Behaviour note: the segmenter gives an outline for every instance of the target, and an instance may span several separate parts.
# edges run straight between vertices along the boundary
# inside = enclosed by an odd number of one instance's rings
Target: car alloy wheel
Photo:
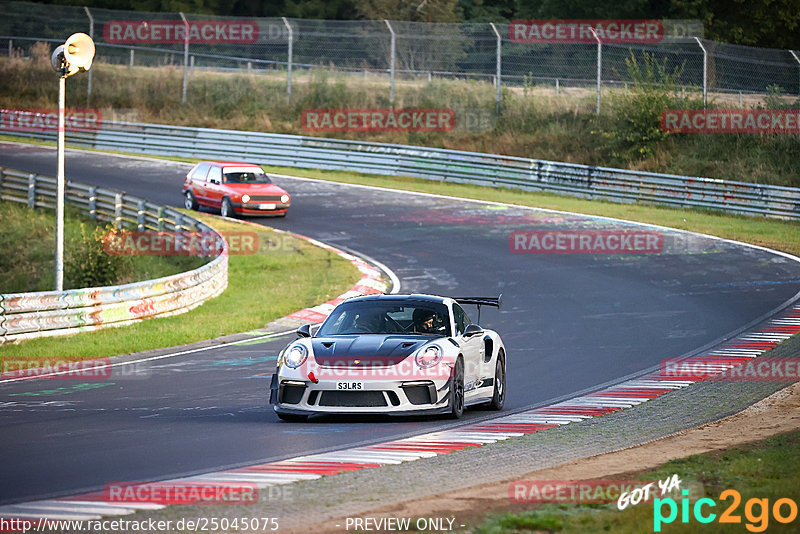
[[[222,217],[232,217],[234,212],[231,202],[228,198],[224,198],[222,202],[220,213]]]
[[[185,195],[185,201],[184,205],[186,209],[191,210],[198,210],[198,205],[194,196],[191,191],[186,191]]]
[[[463,360],[459,357],[456,362],[453,372],[452,378],[452,382],[450,390],[450,417],[457,419],[463,415],[464,409],[464,373]]]
[[[493,410],[501,410],[504,405],[506,390],[505,355],[501,350],[497,358],[496,369],[494,381],[494,390],[492,399],[488,407]]]

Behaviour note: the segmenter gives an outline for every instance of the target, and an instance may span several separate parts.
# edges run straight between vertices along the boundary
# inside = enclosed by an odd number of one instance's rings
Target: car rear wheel
[[[506,383],[505,360],[505,356],[502,350],[498,353],[494,382],[494,390],[492,399],[487,407],[492,410],[500,410],[503,408],[506,394]]]
[[[185,208],[189,210],[197,210],[199,206],[196,199],[191,191],[186,191],[184,197],[185,195]]]
[[[450,390],[450,399],[449,403],[450,407],[449,415],[451,418],[458,419],[463,415],[464,409],[464,373],[463,360],[459,357],[456,362],[452,375],[452,382]]]
[[[235,213],[231,202],[229,198],[224,198],[221,205],[220,213],[222,217],[234,217]]]

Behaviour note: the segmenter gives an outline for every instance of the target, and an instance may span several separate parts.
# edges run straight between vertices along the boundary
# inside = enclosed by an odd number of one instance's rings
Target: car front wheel
[[[505,360],[505,356],[502,350],[501,350],[497,357],[496,370],[494,380],[494,390],[492,399],[488,406],[492,410],[501,410],[503,407],[506,394],[506,383]]]
[[[224,198],[222,202],[220,213],[222,217],[233,217],[235,214],[232,203],[229,198]]]
[[[456,362],[452,375],[452,382],[450,390],[450,408],[449,415],[451,418],[458,419],[463,415],[464,409],[464,371],[463,360],[459,357]]]

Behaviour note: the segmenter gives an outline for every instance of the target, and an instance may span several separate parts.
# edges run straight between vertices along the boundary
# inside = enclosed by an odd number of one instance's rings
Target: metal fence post
[[[396,38],[395,33],[393,29],[388,20],[384,19],[384,21],[389,30],[391,34],[390,53],[390,103],[393,104],[394,102],[395,78],[396,44]]]
[[[134,65],[134,52],[135,52],[133,48],[130,49],[129,69],[132,69]]]
[[[183,73],[182,96],[182,104],[186,104],[186,99],[188,79],[188,66],[189,44],[189,24],[183,12],[179,12],[184,24],[185,29],[184,48],[184,66]]]
[[[28,186],[28,200],[27,204],[30,209],[34,208],[35,206],[36,179],[36,175],[32,173],[29,175]]]
[[[800,119],[800,59],[794,50],[789,50],[790,53],[798,63],[798,119]],[[798,131],[798,137],[800,137],[800,128]]]
[[[89,19],[89,36],[94,40],[94,20],[92,16],[88,7],[84,6],[85,13]],[[87,107],[88,107],[91,94],[92,90],[92,74],[93,70],[89,68],[88,72],[87,91]]]
[[[123,193],[115,193],[115,205],[114,209],[115,217],[114,224],[117,229],[122,229],[122,221],[123,199]]]
[[[158,220],[157,225],[157,229],[159,232],[164,231],[165,223],[165,209],[162,205],[158,210],[157,216]]]
[[[142,199],[138,202],[137,209],[137,230],[141,232],[145,230],[145,209],[146,201]]]
[[[13,41],[14,40],[10,39],[8,41],[8,54],[9,58],[11,58],[13,54]]]
[[[287,56],[287,94],[290,98],[291,95],[292,83],[292,75],[293,53],[293,30],[286,17],[281,17],[288,31]]]
[[[97,187],[91,187],[89,191],[88,207],[89,211],[89,217],[93,220],[97,220]]]
[[[707,96],[708,90],[707,81],[708,55],[706,49],[698,37],[693,37],[701,49],[703,53],[703,101],[704,109],[707,105]]]
[[[496,42],[496,111],[499,112],[499,108],[501,97],[501,60],[502,56],[501,41],[502,43],[501,36],[494,23],[490,23],[491,26],[496,36],[497,41]]]
[[[590,28],[591,31],[597,42],[597,66],[596,89],[597,93],[596,98],[596,114],[599,115],[601,110],[601,84],[602,62],[602,43],[600,39],[594,29],[595,28]]]

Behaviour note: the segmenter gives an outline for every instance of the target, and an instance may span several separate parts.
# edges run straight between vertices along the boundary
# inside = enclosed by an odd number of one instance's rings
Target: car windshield
[[[448,310],[445,304],[427,301],[393,300],[370,300],[368,301],[344,302],[337,307],[323,324],[316,335],[320,337],[354,334],[400,334],[450,336],[450,324]]]
[[[268,184],[272,183],[268,175],[259,168],[244,167],[242,168],[224,168],[225,183],[242,184],[248,184],[252,183],[259,184]]]

